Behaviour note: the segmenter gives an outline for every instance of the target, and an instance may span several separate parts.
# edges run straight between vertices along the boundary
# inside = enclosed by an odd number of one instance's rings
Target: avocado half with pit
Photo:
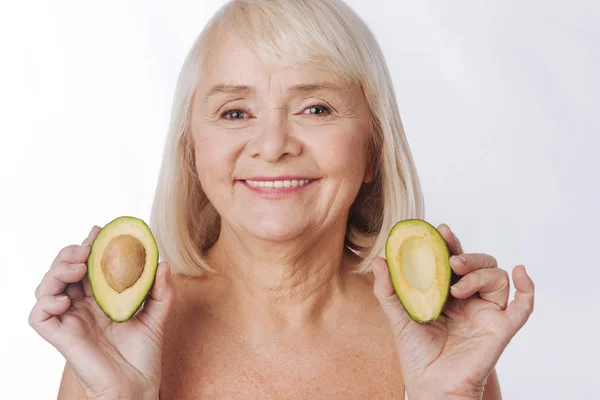
[[[449,250],[444,239],[437,229],[424,220],[418,219],[410,219],[397,222],[389,233],[385,248],[386,260],[394,289],[402,305],[410,317],[417,323],[426,324],[434,321],[440,316],[448,298],[452,275]]]
[[[135,217],[123,216],[115,219],[104,226],[94,239],[88,259],[88,277],[95,301],[106,315],[115,322],[123,322],[128,320],[139,310],[152,286],[156,273],[159,257],[157,245],[150,229],[144,221]]]

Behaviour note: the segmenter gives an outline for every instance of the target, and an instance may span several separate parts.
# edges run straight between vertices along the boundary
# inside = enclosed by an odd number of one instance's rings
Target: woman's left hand
[[[405,311],[394,291],[385,260],[378,256],[372,264],[375,277],[374,292],[390,322],[409,400],[430,399],[482,399],[483,392],[486,380],[508,343],[527,321],[534,308],[534,284],[522,265],[514,268],[512,276],[516,291],[514,299],[509,305],[510,280],[507,272],[499,268],[494,257],[484,254],[465,254],[458,239],[445,224],[437,228],[447,242],[451,255],[451,268],[461,278],[453,287],[442,314],[435,322],[424,325],[414,322]]]

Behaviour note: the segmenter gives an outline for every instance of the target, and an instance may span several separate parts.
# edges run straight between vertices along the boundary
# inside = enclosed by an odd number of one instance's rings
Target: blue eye
[[[244,112],[240,110],[232,110],[225,112],[221,115],[225,116],[225,118],[230,119],[239,119],[243,118]]]

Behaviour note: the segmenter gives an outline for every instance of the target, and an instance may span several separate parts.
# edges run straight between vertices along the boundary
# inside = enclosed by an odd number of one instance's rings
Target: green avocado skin
[[[413,218],[399,221],[393,226],[388,235],[385,248],[386,262],[395,293],[404,309],[411,319],[417,323],[423,325],[436,321],[439,317],[448,301],[450,290],[451,278],[453,274],[451,267],[449,263],[450,253],[449,249],[445,240],[441,234],[433,225],[422,219]],[[447,278],[444,284],[444,291],[441,293],[442,299],[438,307],[438,311],[432,318],[425,320],[420,319],[405,303],[404,298],[404,294],[398,282],[397,269],[392,265],[393,255],[399,246],[393,241],[392,236],[397,229],[406,228],[414,227],[420,231],[424,230],[431,234],[439,248],[443,256],[443,267],[447,272]]]
[[[106,316],[116,323],[120,323],[125,322],[132,318],[139,310],[146,299],[154,282],[159,258],[158,246],[150,228],[142,219],[131,216],[121,216],[114,219],[105,225],[97,235],[91,245],[90,254],[88,258],[87,265],[88,269],[87,274],[93,296],[95,301]],[[142,290],[143,295],[138,296],[134,302],[129,306],[131,311],[121,317],[111,311],[111,309],[102,295],[98,293],[97,284],[93,276],[96,268],[101,268],[99,262],[102,257],[102,249],[100,249],[98,244],[106,235],[110,235],[121,224],[131,224],[136,226],[136,229],[143,233],[145,240],[149,242],[145,247],[147,255],[147,263],[146,267],[152,270],[143,285]]]

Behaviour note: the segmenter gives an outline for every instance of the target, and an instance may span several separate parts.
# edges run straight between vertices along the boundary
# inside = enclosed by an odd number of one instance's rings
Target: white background
[[[394,80],[403,119],[426,194],[427,219],[435,224],[446,222],[456,230],[466,250],[493,254],[505,270],[524,262],[537,284],[536,311],[524,329],[515,337],[500,360],[498,370],[505,399],[598,399],[600,274],[599,249],[600,202],[598,149],[600,89],[600,3],[593,1],[383,1],[354,0],[349,2],[373,29],[386,54]],[[186,52],[208,18],[223,2],[202,0],[138,1],[26,1],[2,2],[0,11],[0,248],[2,253],[0,352],[0,399],[55,399],[64,359],[29,327],[26,319],[35,300],[33,291],[61,246],[82,241],[93,224],[104,224],[116,216],[129,214],[148,219],[176,77]]]

